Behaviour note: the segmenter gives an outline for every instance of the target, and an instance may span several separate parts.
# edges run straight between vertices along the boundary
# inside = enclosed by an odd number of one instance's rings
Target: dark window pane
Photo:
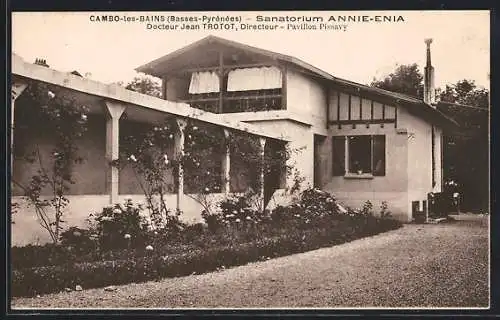
[[[378,176],[385,176],[385,136],[383,135],[377,135],[373,137],[373,175]]]
[[[366,135],[364,136],[353,136],[349,137],[349,172],[358,174],[365,173],[371,173],[372,170],[371,165],[372,154],[371,145],[371,136]]]
[[[333,136],[332,139],[332,144],[333,160],[332,158],[333,165],[332,172],[333,176],[343,176],[345,173],[345,136]]]

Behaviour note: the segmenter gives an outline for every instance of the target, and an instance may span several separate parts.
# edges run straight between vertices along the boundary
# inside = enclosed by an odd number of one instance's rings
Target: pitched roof
[[[365,85],[336,77],[314,66],[295,57],[263,49],[226,39],[210,35],[173,52],[136,68],[136,71],[159,77],[162,77],[156,70],[161,65],[163,65],[182,55],[210,44],[214,44],[237,49],[265,56],[277,61],[284,62],[309,72],[313,75],[332,83],[342,86],[353,88],[359,91],[388,98],[407,107],[410,112],[420,116],[428,120],[444,127],[456,127],[457,123],[432,106],[419,99],[407,95],[389,91],[382,89]]]

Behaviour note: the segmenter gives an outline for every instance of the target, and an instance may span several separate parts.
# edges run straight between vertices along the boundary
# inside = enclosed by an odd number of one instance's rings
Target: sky
[[[34,62],[36,57],[45,59],[51,68],[62,71],[78,70],[82,74],[88,73],[88,78],[106,83],[131,80],[137,74],[133,69],[209,35],[213,35],[296,57],[335,76],[368,85],[374,77],[381,78],[393,71],[398,64],[417,63],[422,71],[425,61],[425,38],[432,38],[432,62],[435,69],[435,86],[442,89],[445,84],[451,84],[463,79],[474,80],[478,86],[489,88],[490,52],[490,42],[489,11],[478,11],[393,11],[369,12],[357,11],[343,12],[339,11],[261,12],[185,12],[181,13],[155,12],[117,12],[112,14],[131,17],[160,15],[165,16],[241,16],[244,23],[258,24],[256,16],[309,17],[321,16],[326,20],[331,16],[401,16],[404,21],[396,22],[327,22],[331,25],[346,25],[346,30],[286,30],[287,23],[281,23],[286,29],[256,31],[240,30],[221,31],[203,30],[203,25],[199,22],[200,30],[147,30],[147,23],[135,22],[92,22],[90,16],[109,14],[101,12],[14,12],[12,18],[12,50],[28,62]],[[307,26],[319,27],[319,23],[307,22]]]

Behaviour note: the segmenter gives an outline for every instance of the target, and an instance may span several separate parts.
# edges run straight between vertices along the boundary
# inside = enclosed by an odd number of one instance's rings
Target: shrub
[[[72,261],[75,257],[75,253],[67,248],[50,243],[42,246],[29,245],[22,247],[15,247],[11,248],[11,265],[13,269],[28,268],[30,267],[46,265],[46,266],[63,264],[68,261]]]
[[[85,288],[99,287],[151,280],[166,277],[184,276],[194,273],[202,273],[215,270],[223,266],[227,267],[239,265],[269,257],[277,257],[302,252],[349,241],[367,235],[390,230],[401,226],[395,220],[381,219],[369,216],[364,219],[373,219],[374,224],[365,224],[374,227],[358,229],[354,228],[353,219],[340,221],[331,218],[324,218],[326,222],[333,222],[334,228],[327,224],[320,228],[312,228],[308,230],[293,229],[282,233],[254,239],[244,242],[222,242],[215,238],[216,244],[209,243],[215,235],[204,239],[207,233],[202,233],[203,242],[209,242],[205,247],[198,247],[174,245],[155,248],[150,254],[146,255],[136,251],[126,250],[115,252],[102,257],[104,261],[87,262],[30,268],[19,268],[14,270],[12,274],[12,295],[17,296],[25,296],[59,291],[79,284]],[[202,231],[197,226],[193,230]]]
[[[105,250],[116,248],[123,248],[129,245],[130,242],[134,242],[138,245],[144,243],[148,228],[148,224],[145,218],[141,214],[142,209],[141,206],[134,205],[131,200],[127,200],[124,205],[118,204],[105,208],[94,216],[95,229],[99,242],[101,248]]]
[[[97,250],[97,238],[93,235],[91,230],[81,228],[77,227],[71,227],[64,231],[61,235],[61,245],[64,246],[74,248],[77,252],[82,253],[86,253],[92,250]]]
[[[270,219],[268,211],[257,210],[253,204],[255,196],[254,192],[249,192],[240,196],[235,196],[229,197],[219,202],[217,206],[218,210],[214,213],[209,213],[206,211],[202,211],[202,216],[210,231],[215,232],[225,225],[231,225],[236,226],[241,225],[254,224],[267,221]]]
[[[30,295],[52,292],[79,285],[88,288],[150,280],[163,277],[180,276],[211,271],[221,267],[239,265],[269,257],[274,257],[296,253],[333,245],[397,228],[401,226],[399,222],[386,217],[382,219],[374,216],[371,203],[366,202],[361,210],[349,209],[347,214],[339,213],[333,197],[327,193],[310,188],[302,194],[298,203],[285,207],[278,207],[270,213],[253,210],[245,197],[233,197],[222,202],[217,215],[205,215],[207,227],[200,223],[178,228],[148,231],[147,225],[140,216],[140,208],[129,201],[123,206],[117,205],[103,210],[95,219],[97,233],[100,237],[99,244],[106,245],[104,250],[79,251],[74,248],[85,248],[86,239],[92,239],[91,231],[73,227],[64,234],[64,246],[53,246],[13,248],[13,280],[12,291],[14,295]],[[127,234],[131,237],[125,242]]]

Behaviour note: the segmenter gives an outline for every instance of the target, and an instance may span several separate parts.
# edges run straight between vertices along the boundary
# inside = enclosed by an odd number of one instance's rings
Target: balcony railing
[[[248,91],[224,92],[221,98],[220,93],[213,93],[190,95],[189,99],[185,100],[181,102],[189,103],[192,107],[211,112],[218,113],[254,112],[260,111],[279,110],[283,107],[281,89],[272,89],[270,90],[258,90]],[[220,101],[222,97],[222,110],[220,110]]]

